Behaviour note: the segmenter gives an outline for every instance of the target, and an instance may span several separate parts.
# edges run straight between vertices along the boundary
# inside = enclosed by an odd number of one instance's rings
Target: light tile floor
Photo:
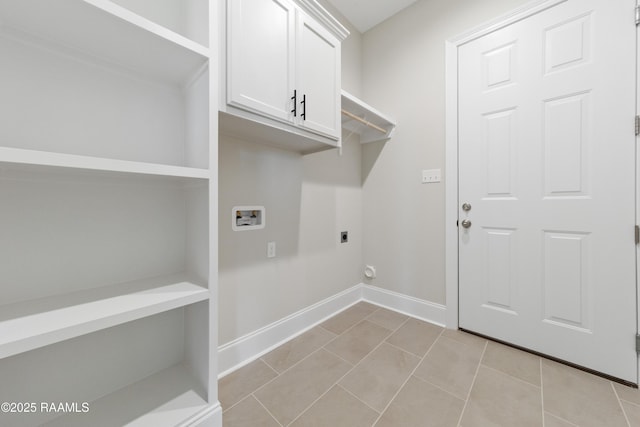
[[[462,332],[444,329],[368,303],[359,303],[281,346],[259,359],[223,378],[219,383],[224,427],[259,426],[349,427],[370,426],[386,427],[437,426],[534,426],[555,427],[578,426],[593,427],[640,426],[640,392],[572,368]]]

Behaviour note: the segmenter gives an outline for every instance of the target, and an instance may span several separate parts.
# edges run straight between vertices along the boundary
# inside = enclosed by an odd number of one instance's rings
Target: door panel
[[[592,304],[590,298],[593,293],[588,284],[589,271],[588,267],[589,235],[585,233],[560,233],[547,231],[544,238],[543,301],[544,321],[560,326],[580,328],[584,331],[591,331],[589,319],[593,317],[590,308]]]
[[[297,87],[301,90],[301,96],[305,97],[305,105],[303,109],[306,118],[300,121],[301,125],[307,129],[339,140],[341,132],[340,108],[340,90],[335,89],[341,87],[341,72],[339,66],[340,44],[336,38],[314,20],[300,12],[298,26],[299,30],[298,59]]]
[[[227,85],[229,104],[289,123],[294,118],[290,112],[293,107],[291,99],[294,92],[294,76],[295,8],[288,0],[234,0],[228,2],[228,45]]]
[[[513,297],[515,292],[516,280],[516,275],[514,269],[512,252],[515,244],[515,234],[514,230],[502,229],[493,229],[485,228],[485,250],[487,255],[486,276],[483,281],[487,285],[486,294],[486,307],[496,309],[511,314],[518,314],[515,310]]]
[[[635,26],[633,22],[634,0],[569,0],[459,47],[459,202],[471,204],[471,211],[459,210],[460,220],[471,220],[471,227],[459,229],[459,301],[461,327],[565,360],[633,382],[637,382],[635,249],[633,233],[635,221],[635,139],[632,128],[635,111]]]
[[[589,130],[588,128],[590,96],[588,92],[587,93],[573,94],[544,102],[544,116],[545,128],[544,141],[545,197],[561,196],[566,197],[584,197],[589,195],[587,184],[589,173],[588,143],[587,139]]]

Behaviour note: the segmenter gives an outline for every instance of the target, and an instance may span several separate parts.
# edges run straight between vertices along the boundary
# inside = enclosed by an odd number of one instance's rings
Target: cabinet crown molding
[[[349,30],[345,27],[323,7],[315,0],[295,0],[295,3],[307,13],[322,24],[338,38],[340,42],[344,41],[350,34]]]

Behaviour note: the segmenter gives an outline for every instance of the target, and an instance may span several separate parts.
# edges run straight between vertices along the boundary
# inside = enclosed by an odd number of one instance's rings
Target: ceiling
[[[416,2],[418,0],[326,0],[335,7],[362,33],[363,33],[392,16],[398,12]]]

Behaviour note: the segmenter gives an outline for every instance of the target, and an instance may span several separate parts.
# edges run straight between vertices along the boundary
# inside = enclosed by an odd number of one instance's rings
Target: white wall
[[[439,168],[444,178],[445,154],[445,40],[514,9],[529,0],[421,0],[364,34],[362,42],[363,99],[396,119],[398,126],[394,138],[385,144],[369,144],[363,147],[362,160],[364,223],[364,262],[376,266],[378,277],[368,283],[397,292],[440,304],[445,304],[445,252],[444,182],[436,184],[421,184],[421,170]],[[456,218],[450,218],[446,226],[452,226]]]
[[[111,0],[114,2],[150,20],[207,46],[209,38],[208,23],[208,0]]]
[[[362,223],[361,150],[356,136],[343,140],[343,156],[334,150],[303,156],[291,152],[219,135],[219,177],[220,183],[219,208],[219,344],[223,345],[362,282]],[[357,95],[361,92],[360,66],[361,50],[361,35],[353,28],[352,35],[342,44],[343,88]],[[267,226],[262,230],[235,232],[231,230],[231,211],[235,205],[265,205]],[[268,241],[276,241],[277,257],[269,259],[265,256]],[[339,232],[349,230],[349,243],[339,243]]]
[[[350,34],[343,42],[341,46],[342,51],[342,55],[341,59],[342,63],[342,88],[346,90],[357,97],[362,97],[362,36],[354,26],[345,18],[326,0],[318,0],[320,4],[349,30]]]
[[[324,1],[320,2],[352,32],[342,46],[342,87],[398,120],[397,134],[387,144],[369,144],[361,147],[356,136],[344,134],[342,158],[335,150],[305,156],[223,136],[220,140],[220,266],[219,271],[220,345],[232,341],[363,281],[362,268],[364,263],[376,265],[378,276],[370,284],[435,303],[445,304],[444,259],[444,183],[425,185],[420,183],[421,169],[440,168],[444,177],[445,125],[445,40],[519,6],[529,0],[423,0],[362,35]],[[231,231],[231,212],[233,205],[266,205],[268,226],[263,230],[238,232]],[[274,259],[266,259],[267,241],[276,241],[278,256]],[[349,230],[350,243],[342,245],[337,241],[341,230]]]

